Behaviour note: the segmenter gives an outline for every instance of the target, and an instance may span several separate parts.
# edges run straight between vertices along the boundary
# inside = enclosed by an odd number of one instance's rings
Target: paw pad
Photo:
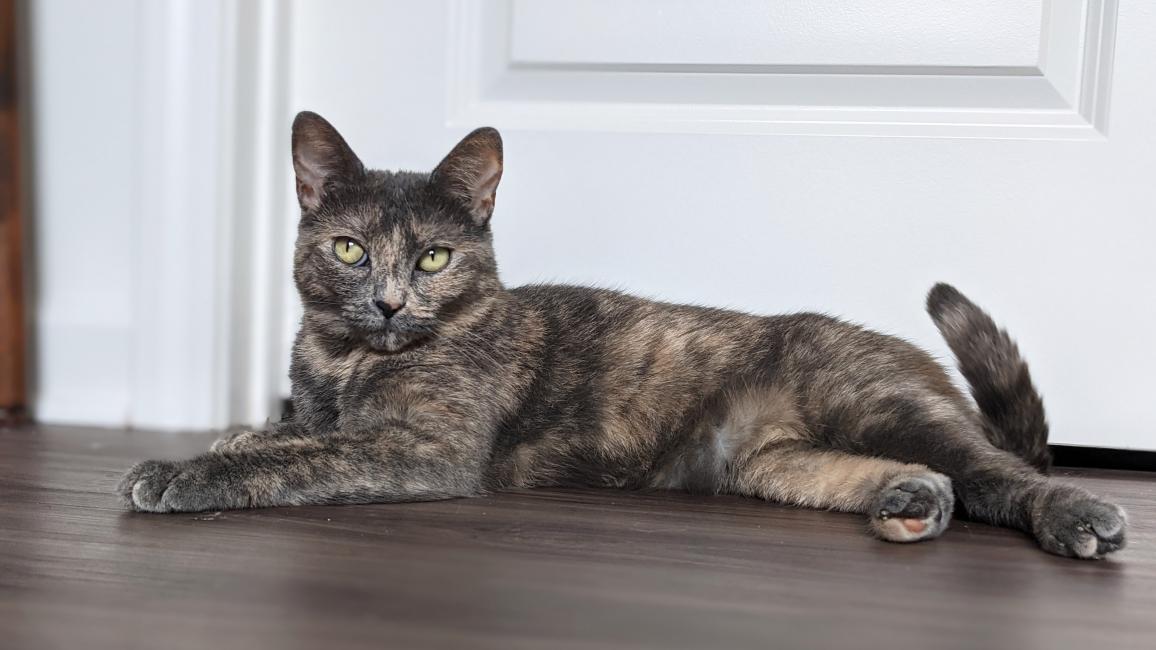
[[[948,525],[954,504],[950,479],[940,474],[929,472],[921,475],[901,477],[890,482],[881,489],[876,498],[870,522],[875,533],[884,540],[900,542],[913,542],[938,536]]]

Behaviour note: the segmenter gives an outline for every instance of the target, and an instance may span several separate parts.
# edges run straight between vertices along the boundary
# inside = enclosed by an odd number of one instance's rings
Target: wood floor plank
[[[0,431],[0,645],[6,648],[565,648],[882,647],[1151,648],[1156,636],[1156,476],[1137,472],[1058,472],[1127,507],[1132,521],[1130,548],[1108,561],[1082,562],[1045,555],[1021,534],[958,520],[940,540],[914,545],[894,545],[868,538],[860,516],[794,509],[742,498],[591,490],[510,491],[483,498],[420,504],[293,508],[186,515],[131,514],[123,511],[111,491],[123,469],[143,457],[182,457],[206,448],[211,436],[47,427]]]

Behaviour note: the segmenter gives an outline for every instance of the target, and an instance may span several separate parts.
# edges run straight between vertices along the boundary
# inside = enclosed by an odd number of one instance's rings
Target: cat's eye
[[[432,247],[425,252],[419,260],[418,264],[418,268],[425,272],[432,273],[437,272],[445,268],[450,260],[451,253],[450,249],[443,247]]]
[[[348,237],[339,237],[334,240],[334,251],[337,258],[343,263],[352,266],[359,266],[363,264],[367,261],[367,256],[363,247],[356,241]]]

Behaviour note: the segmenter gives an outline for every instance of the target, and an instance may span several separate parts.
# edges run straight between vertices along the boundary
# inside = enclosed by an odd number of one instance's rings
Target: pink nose
[[[400,302],[386,301],[378,299],[379,300],[375,300],[375,304],[382,313],[386,319],[390,318],[402,309],[403,309],[405,305],[404,301]]]

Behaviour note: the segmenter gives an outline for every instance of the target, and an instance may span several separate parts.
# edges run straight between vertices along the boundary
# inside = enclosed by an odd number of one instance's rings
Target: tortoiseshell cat
[[[1029,532],[1047,552],[1082,558],[1096,558],[1123,547],[1126,519],[1122,509],[1044,475],[1049,463],[1043,406],[1015,345],[979,308],[950,286],[937,284],[928,297],[928,310],[960,362],[978,410],[928,354],[903,341],[819,314],[764,316],[646,300],[607,290],[568,286],[502,287],[491,243],[490,219],[502,170],[502,143],[497,131],[483,127],[466,136],[431,173],[367,171],[333,126],[314,113],[302,112],[293,123],[293,161],[302,213],[293,270],[305,311],[291,361],[293,417],[264,431],[242,431],[215,443],[209,453],[184,461],[145,461],[130,470],[118,488],[131,509],[155,513],[292,505],[413,501],[472,496],[510,486],[582,485],[690,490],[748,495],[801,506],[865,513],[876,536],[903,543],[936,537],[946,528],[957,500],[969,517]]]

